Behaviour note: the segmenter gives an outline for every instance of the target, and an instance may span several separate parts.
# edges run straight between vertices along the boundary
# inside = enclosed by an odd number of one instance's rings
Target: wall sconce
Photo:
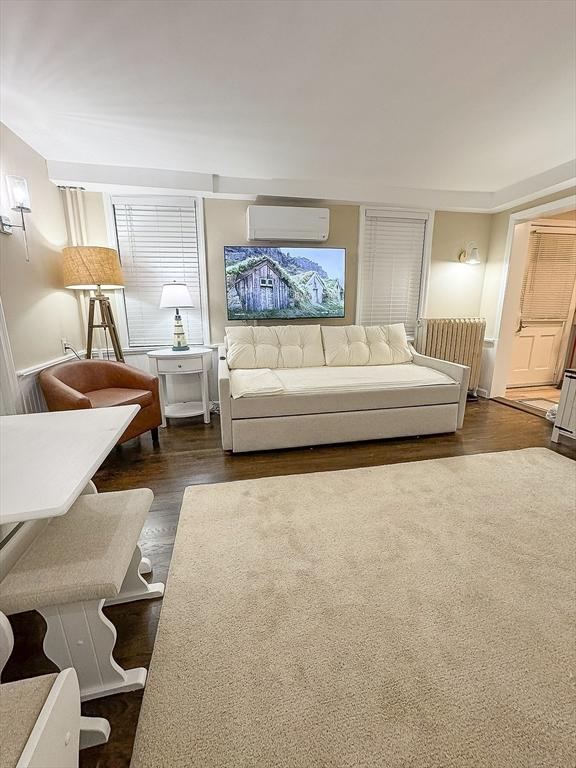
[[[475,243],[472,242],[467,245],[466,249],[462,249],[458,255],[458,262],[470,265],[479,265],[481,262],[478,249]]]
[[[0,232],[4,234],[12,234],[12,228],[16,226],[23,230],[26,253],[26,261],[30,262],[24,213],[31,213],[30,202],[30,198],[26,179],[22,177],[8,175],[5,177],[7,189],[9,206],[12,210],[19,211],[21,216],[21,224],[12,224],[8,217],[2,216],[0,220]]]

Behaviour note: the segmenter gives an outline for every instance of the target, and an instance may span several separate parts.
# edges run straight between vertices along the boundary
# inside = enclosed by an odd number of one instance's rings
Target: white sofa
[[[223,449],[241,452],[450,432],[456,431],[463,423],[469,374],[469,367],[420,355],[408,344],[403,324],[386,326],[346,326],[294,325],[267,327],[240,326],[226,328],[225,343],[219,354],[219,392]]]

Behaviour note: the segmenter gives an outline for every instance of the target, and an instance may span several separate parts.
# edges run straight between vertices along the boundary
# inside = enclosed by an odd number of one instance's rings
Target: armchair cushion
[[[91,407],[95,408],[137,404],[144,408],[153,402],[152,392],[147,390],[120,388],[107,388],[91,391],[86,393],[86,397],[90,400]]]

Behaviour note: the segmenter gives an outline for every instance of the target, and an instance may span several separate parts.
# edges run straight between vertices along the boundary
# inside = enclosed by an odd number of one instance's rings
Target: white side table
[[[210,422],[210,406],[208,386],[208,372],[211,366],[212,350],[205,347],[191,347],[188,351],[176,352],[168,348],[156,350],[148,352],[152,373],[158,376],[160,387],[160,396],[162,415],[162,426],[166,427],[166,418],[186,418],[198,415],[203,415],[205,424]],[[183,375],[198,374],[201,381],[202,401],[191,401],[168,404],[166,377],[172,375]]]

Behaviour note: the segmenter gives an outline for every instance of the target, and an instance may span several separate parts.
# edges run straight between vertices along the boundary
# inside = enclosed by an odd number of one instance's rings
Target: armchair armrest
[[[452,362],[439,359],[423,355],[419,353],[411,346],[410,347],[413,357],[413,363],[437,370],[451,377],[460,384],[460,393],[458,411],[458,428],[462,427],[464,418],[470,374],[470,367]]]
[[[40,383],[47,405],[51,411],[56,411],[80,409],[88,409],[92,407],[89,399],[82,393],[65,384],[55,377],[43,371],[39,377]]]
[[[230,382],[230,371],[227,363],[226,354],[226,347],[223,345],[218,348],[218,385],[220,409],[220,417],[222,440],[222,445],[224,450],[232,450],[232,428]]]

